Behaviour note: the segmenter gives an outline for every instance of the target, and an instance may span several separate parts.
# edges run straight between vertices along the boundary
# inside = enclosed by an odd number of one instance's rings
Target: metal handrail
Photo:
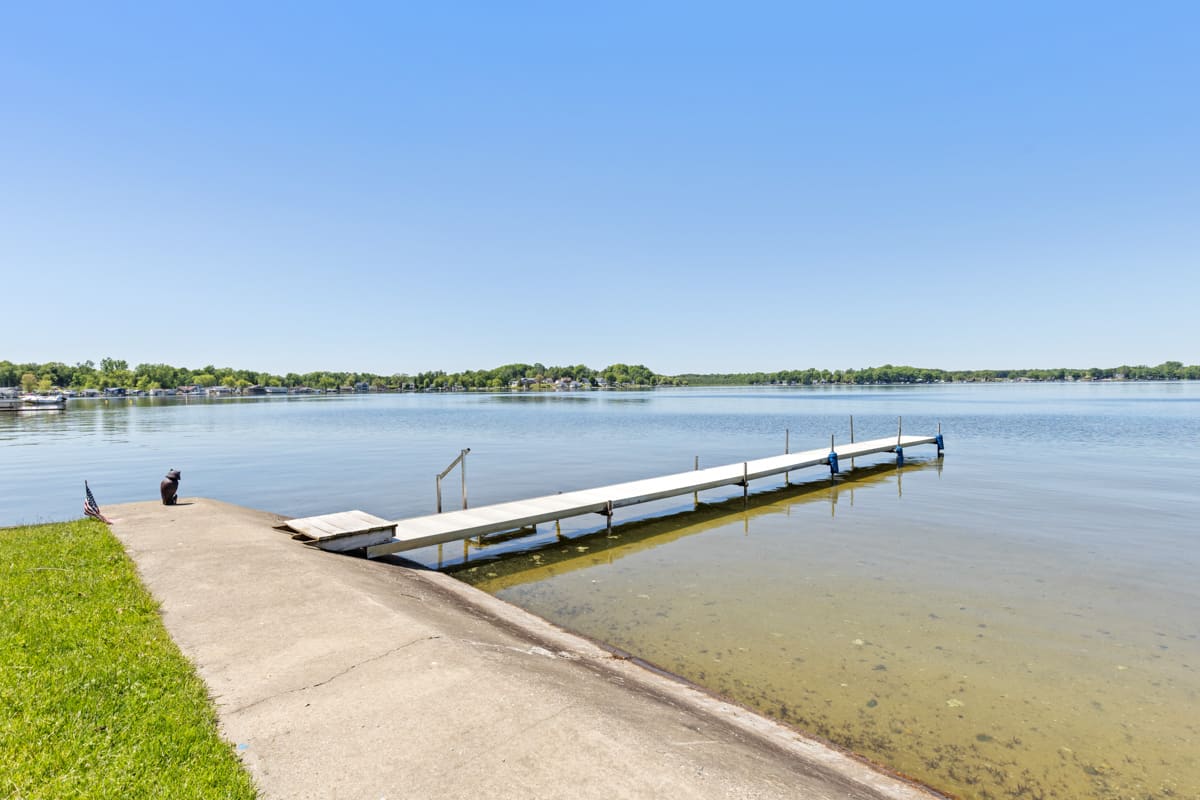
[[[465,456],[470,452],[470,448],[464,448],[459,454],[450,464],[446,469],[436,476],[436,507],[437,513],[442,513],[442,503],[441,482],[444,477],[453,470],[455,466],[461,465],[462,491],[462,507],[464,510],[468,508],[467,491],[465,469]]]

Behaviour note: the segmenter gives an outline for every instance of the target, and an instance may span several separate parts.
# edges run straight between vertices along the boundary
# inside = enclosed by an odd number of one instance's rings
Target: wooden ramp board
[[[805,468],[829,463],[829,447],[601,487],[396,521],[395,537],[368,546],[366,555],[370,558],[446,542],[512,530],[537,524],[592,513],[609,513],[612,509],[722,487]],[[924,444],[937,444],[937,437],[901,436],[840,445],[835,448],[839,461]]]
[[[325,549],[339,551],[362,548],[391,541],[396,528],[396,522],[383,519],[359,510],[348,511],[289,520],[276,526],[276,528],[293,532],[293,538],[298,539]]]

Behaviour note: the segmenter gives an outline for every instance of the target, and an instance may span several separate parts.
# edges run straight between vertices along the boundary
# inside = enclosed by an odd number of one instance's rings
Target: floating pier
[[[905,448],[934,444],[940,456],[944,449],[940,427],[936,436],[906,436],[899,433],[894,437],[845,444],[781,455],[599,487],[407,519],[383,525],[376,519],[358,531],[339,524],[337,531],[326,537],[320,532],[325,518],[336,517],[346,521],[345,514],[293,520],[278,526],[292,530],[313,545],[327,550],[365,550],[368,559],[438,544],[520,529],[546,522],[594,513],[605,515],[610,528],[615,509],[726,486],[742,486],[747,497],[750,481],[826,464],[833,475],[839,471],[839,461],[880,453],[895,453],[898,465],[903,463]]]

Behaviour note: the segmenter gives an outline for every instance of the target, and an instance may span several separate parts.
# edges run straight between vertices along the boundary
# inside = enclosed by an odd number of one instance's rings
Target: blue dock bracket
[[[897,443],[894,449],[897,460],[896,462],[897,466],[903,466],[904,460],[902,444],[902,417],[898,417]]]
[[[940,457],[944,455],[944,442],[941,430],[941,424],[939,421],[938,426],[938,431],[935,438],[937,450],[937,455]]]
[[[830,467],[831,477],[839,473],[839,469],[838,456],[835,449],[835,443],[834,436],[832,434],[831,439],[830,452],[828,456],[827,461]]]

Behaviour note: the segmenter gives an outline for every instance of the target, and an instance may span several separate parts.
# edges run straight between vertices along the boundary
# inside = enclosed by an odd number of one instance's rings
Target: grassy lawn
[[[154,600],[145,591],[119,543],[100,521],[82,520],[78,522],[0,529],[0,799],[72,798],[254,798],[254,787],[229,745],[218,736],[214,711],[203,684],[164,630]]]

